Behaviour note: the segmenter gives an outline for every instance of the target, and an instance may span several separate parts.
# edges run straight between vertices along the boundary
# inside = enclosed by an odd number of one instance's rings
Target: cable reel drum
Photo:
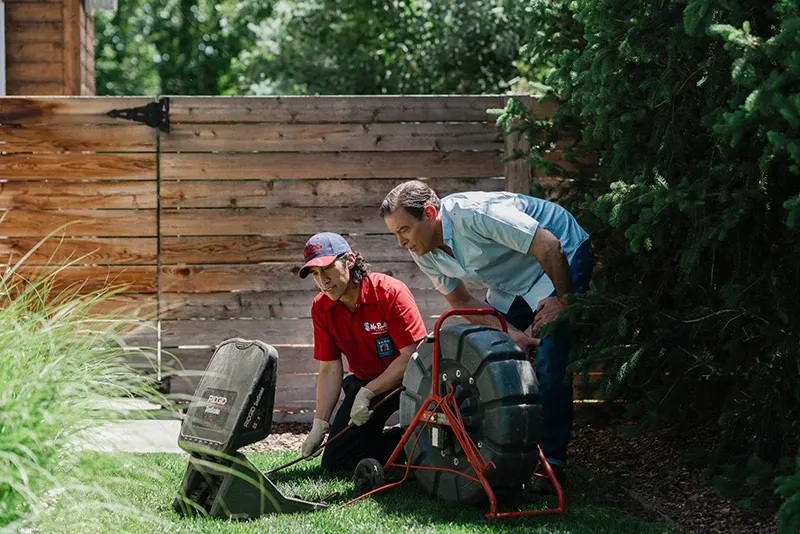
[[[538,382],[533,365],[508,334],[487,326],[468,324],[453,324],[441,327],[439,334],[440,360],[438,366],[439,396],[453,392],[463,427],[484,458],[495,466],[485,471],[486,478],[499,499],[516,493],[531,477],[540,459],[538,447],[542,437],[542,413]],[[474,471],[451,426],[431,421],[424,425],[417,425],[404,447],[409,463],[425,467],[413,470],[418,482],[430,495],[448,502],[472,505],[486,501],[486,492],[478,482],[458,474],[474,475]],[[430,397],[433,365],[434,341],[430,335],[411,359],[403,379],[404,390],[401,394],[399,418],[401,426],[409,428],[423,401]]]

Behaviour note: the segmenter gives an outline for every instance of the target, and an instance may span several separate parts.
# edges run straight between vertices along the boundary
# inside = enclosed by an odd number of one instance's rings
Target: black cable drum
[[[517,492],[530,479],[538,462],[538,445],[541,440],[542,416],[538,384],[533,365],[506,333],[486,326],[467,324],[453,324],[440,328],[440,394],[446,394],[446,383],[452,384],[466,430],[488,463],[493,461],[496,467],[485,472],[499,499]],[[475,477],[475,472],[452,432],[447,429],[444,434],[432,430],[433,424],[424,427],[420,422],[404,448],[410,464],[451,469]],[[410,425],[421,404],[431,393],[433,340],[429,337],[409,363],[403,382],[405,388],[400,397],[399,423],[406,428]],[[415,475],[420,485],[434,497],[459,504],[478,504],[485,501],[486,495],[481,485],[455,473],[415,469]]]

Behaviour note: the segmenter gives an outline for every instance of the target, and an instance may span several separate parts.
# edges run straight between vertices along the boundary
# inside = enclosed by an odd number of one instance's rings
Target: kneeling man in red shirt
[[[387,275],[368,272],[368,267],[359,253],[354,253],[345,239],[339,234],[325,232],[313,236],[307,243],[304,250],[305,264],[299,272],[301,279],[311,275],[320,292],[313,301],[311,310],[314,332],[314,358],[320,362],[316,396],[316,407],[312,430],[302,446],[302,454],[308,459],[329,432],[332,437],[352,422],[355,426],[323,450],[322,467],[329,471],[353,470],[361,459],[369,457],[385,463],[403,435],[403,428],[393,428],[384,432],[385,422],[399,408],[399,396],[395,396],[375,410],[370,409],[386,395],[401,384],[408,362],[426,335],[426,329],[411,292],[404,283]],[[340,387],[344,392],[344,399],[330,424],[331,415],[340,395]],[[350,374],[344,378],[342,356],[346,356]]]

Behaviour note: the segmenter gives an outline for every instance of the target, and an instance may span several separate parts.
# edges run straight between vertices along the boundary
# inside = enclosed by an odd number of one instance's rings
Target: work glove
[[[367,422],[373,413],[369,408],[370,402],[374,396],[373,392],[363,386],[355,397],[350,413],[350,423],[360,426]]]
[[[323,420],[315,418],[313,422],[312,430],[306,438],[301,448],[302,456],[307,459],[309,459],[320,454],[321,449],[316,451],[312,457],[312,452],[321,445],[330,427],[329,423]]]

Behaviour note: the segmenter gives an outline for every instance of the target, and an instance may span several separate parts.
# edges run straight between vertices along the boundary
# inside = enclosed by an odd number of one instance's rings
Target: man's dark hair
[[[432,206],[438,211],[441,204],[440,200],[434,191],[426,184],[417,180],[405,182],[397,186],[387,194],[380,207],[380,216],[383,218],[401,208],[418,220],[422,220],[425,207]]]
[[[370,266],[359,252],[354,252],[355,260],[354,266],[351,269],[351,280],[355,282],[359,282],[365,278],[368,272],[370,272]],[[347,254],[342,254],[336,259],[342,261],[346,260]]]

